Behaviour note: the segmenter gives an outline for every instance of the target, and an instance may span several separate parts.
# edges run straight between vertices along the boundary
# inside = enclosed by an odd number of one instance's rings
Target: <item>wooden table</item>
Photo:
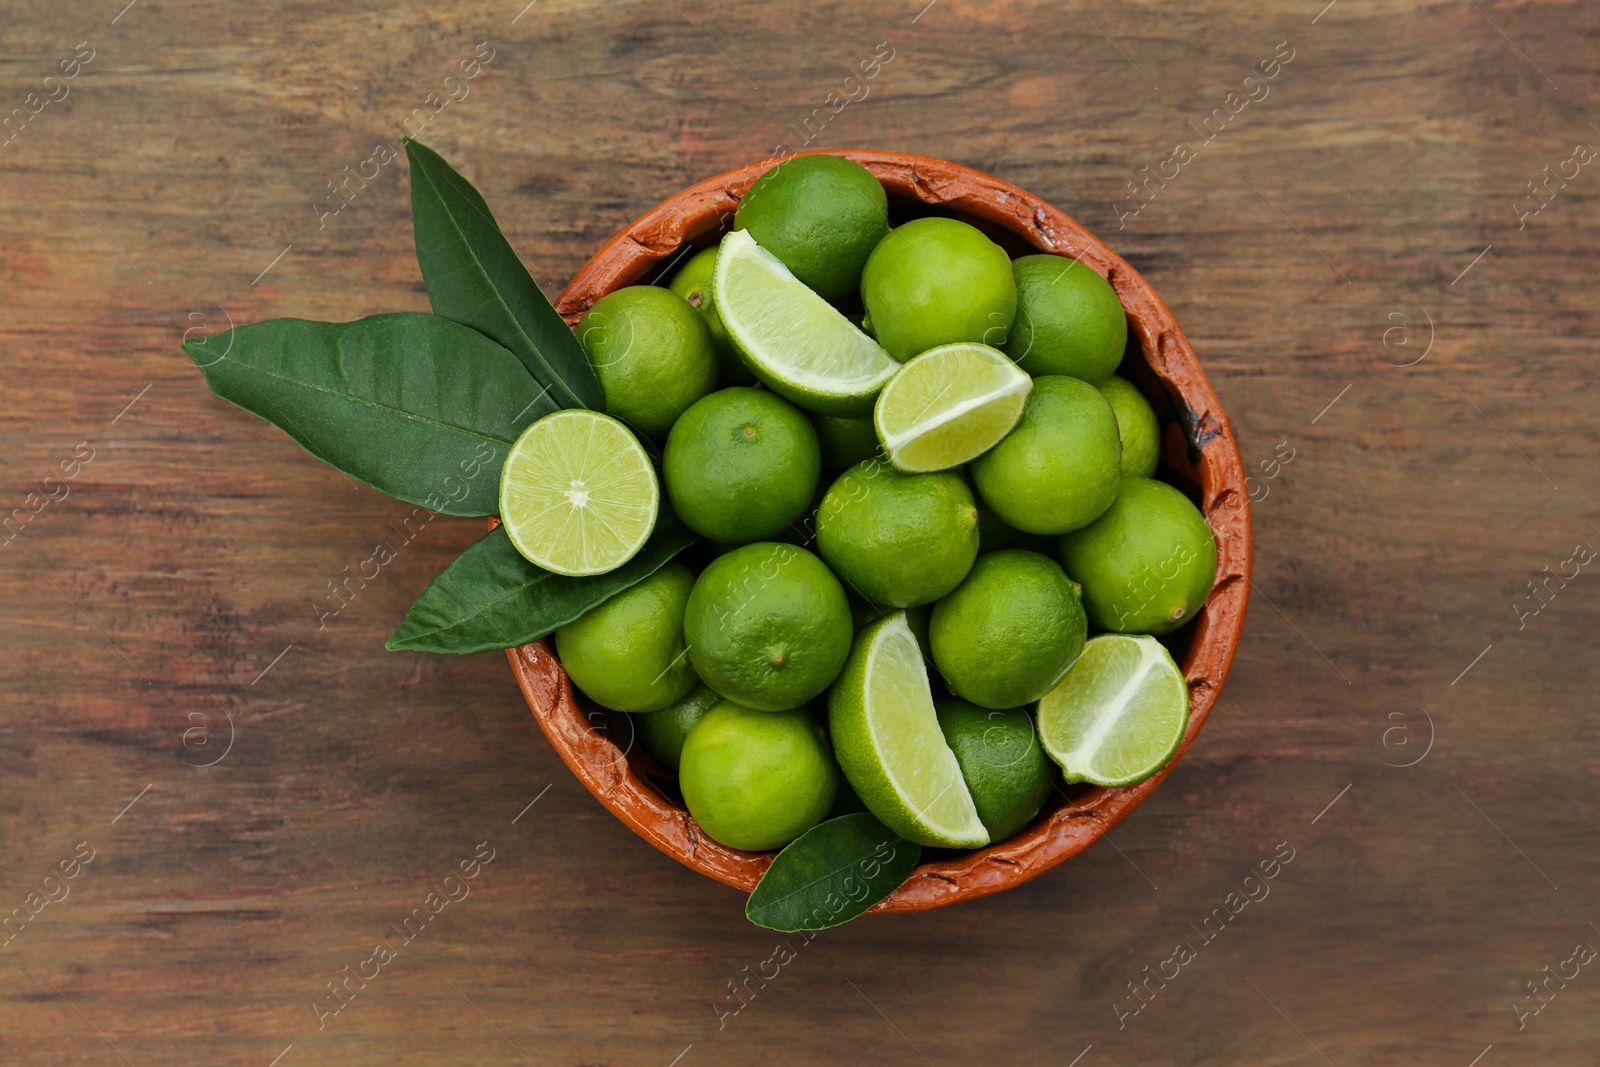
[[[1571,3],[1229,4],[881,3],[370,3],[12,0],[0,29],[0,283],[0,499],[22,533],[0,550],[1,909],[30,917],[0,948],[0,1062],[8,1065],[653,1064],[1575,1064],[1596,1062],[1600,969],[1576,962],[1600,944],[1595,632],[1596,446],[1595,174],[1590,89],[1600,63],[1600,12]],[[779,938],[745,922],[740,896],[692,874],[631,835],[574,781],[535,729],[500,654],[450,658],[384,652],[382,641],[429,578],[480,532],[477,522],[442,518],[410,533],[396,559],[335,617],[329,592],[410,511],[319,464],[272,427],[212,398],[179,347],[184,335],[277,316],[334,319],[428,307],[413,255],[403,162],[333,200],[327,187],[414,131],[474,179],[553,294],[607,235],[677,188],[785,145],[893,147],[969,163],[1046,196],[1106,237],[1165,294],[1203,358],[1255,473],[1256,587],[1242,649],[1214,718],[1173,778],[1099,847],[1019,890],[942,912],[871,919],[819,935],[738,1005],[729,988],[764,970]],[[330,994],[482,842],[493,862],[371,981]],[[1206,916],[1256,894],[1208,942]],[[1276,854],[1294,857],[1266,884],[1244,878]],[[477,77],[445,79],[477,54]]]

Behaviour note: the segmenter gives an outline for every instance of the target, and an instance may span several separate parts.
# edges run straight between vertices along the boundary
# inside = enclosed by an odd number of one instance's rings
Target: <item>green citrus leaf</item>
[[[452,516],[483,516],[496,514],[500,466],[522,428],[559,407],[510,352],[476,331],[445,318],[419,313],[377,315],[343,324],[283,318],[237,328],[183,345],[216,395],[275,424],[316,457],[390,496]]]
[[[894,892],[912,873],[920,857],[921,847],[894,834],[870,813],[857,812],[820,823],[789,844],[776,857],[747,901],[746,916],[756,925],[784,932],[821,929],[839,925],[857,917]]]
[[[669,510],[663,507],[653,535],[633,558],[612,572],[584,577],[564,577],[541,569],[518,553],[501,525],[476,542],[440,573],[412,606],[402,624],[387,642],[387,649],[450,653],[469,653],[516,647],[539,639],[656,572],[684,548],[698,540]]]
[[[541,385],[548,387],[560,406],[604,410],[599,382],[574,334],[544,295],[496,223],[482,195],[431,148],[408,139],[404,142],[410,164],[416,252],[433,310],[437,314],[475,328],[513,352]]]

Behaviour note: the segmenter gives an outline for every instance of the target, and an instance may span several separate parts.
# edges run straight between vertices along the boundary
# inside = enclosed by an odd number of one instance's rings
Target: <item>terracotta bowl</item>
[[[1034,195],[986,174],[929,157],[873,150],[835,151],[869,168],[888,190],[892,222],[927,214],[949,215],[977,225],[1014,255],[1045,251],[1074,257],[1110,279],[1131,321],[1129,351],[1121,371],[1142,389],[1164,423],[1161,478],[1187,491],[1201,507],[1215,534],[1218,554],[1214,587],[1196,619],[1165,640],[1184,670],[1191,696],[1191,715],[1179,754],[1156,776],[1129,788],[1062,787],[1030,826],[1003,843],[972,852],[929,850],[911,878],[873,912],[925,910],[1005,890],[1029,880],[1089,847],[1155,790],[1193,741],[1212,710],[1236,651],[1248,598],[1252,543],[1244,472],[1230,424],[1191,347],[1169,309],[1142,276],[1074,220]],[[672,781],[634,741],[627,721],[582,705],[546,641],[508,650],[509,659],[536,720],[565,762],[601,803],[652,844],[693,869],[748,893],[756,885],[772,856],[723,847],[700,832],[692,816],[670,797]],[[703,181],[669,198],[609,241],[575,276],[555,305],[571,324],[600,297],[623,286],[655,281],[692,249],[714,243],[728,229],[743,192],[777,160],[768,160]]]

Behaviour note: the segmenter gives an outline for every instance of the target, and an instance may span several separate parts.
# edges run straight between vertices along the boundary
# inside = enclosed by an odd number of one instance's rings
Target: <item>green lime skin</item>
[[[1007,354],[1030,375],[1068,375],[1098,385],[1115,371],[1125,352],[1128,328],[1126,314],[1111,284],[1092,268],[1068,258],[1051,255],[1023,256],[1012,263],[1017,293],[1017,308],[1014,326],[1003,347]]]
[[[1042,554],[1020,549],[1006,549],[980,556],[961,585],[934,605],[930,623],[930,643],[934,661],[955,694],[986,709],[1012,709],[1039,699],[1056,686],[1081,651],[1087,635],[1087,623],[1078,589],[1055,561]]]
[[[738,544],[774,538],[808,512],[822,472],[817,434],[801,410],[770,391],[734,386],[711,394],[694,403],[671,428],[663,454],[663,480],[669,500],[679,517],[698,534],[716,542]]]
[[[684,612],[696,579],[688,569],[675,561],[555,631],[556,653],[573,684],[601,706],[621,712],[653,712],[671,705],[690,691],[698,680],[686,654]]]
[[[747,230],[757,243],[775,255],[802,282],[825,299],[838,299],[857,290],[868,255],[888,232],[886,192],[870,171],[858,164],[838,156],[819,154],[790,159],[769,170],[748,189],[735,215],[735,228]]]
[[[633,716],[635,729],[646,750],[669,771],[676,772],[679,767],[682,748],[690,729],[723,698],[700,682],[684,697],[660,710]]]
[[[842,471],[879,454],[880,448],[871,416],[856,418],[824,415],[812,413],[810,417],[817,432],[821,449],[822,465],[826,470]]]
[[[980,554],[1007,548],[1023,548],[1053,556],[1060,542],[1057,536],[1037,535],[1024,533],[1007,524],[992,511],[977,493],[974,485],[975,505],[978,514],[979,544]],[[969,487],[973,485],[969,475]]]
[[[904,474],[882,460],[864,460],[839,476],[825,494],[817,514],[817,550],[851,591],[873,603],[896,609],[930,603],[954,589],[970,570],[979,550],[978,518],[972,495],[964,481],[954,473]]]
[[[1142,477],[1128,477],[1113,505],[1094,524],[1062,537],[1059,558],[1068,571],[1083,587],[1083,599],[1090,619],[1100,631],[1162,636],[1190,620],[1209,594],[1215,575],[1216,553],[1214,536],[1203,515],[1183,493],[1166,483]]]
[[[853,637],[850,609],[842,586],[818,557],[789,544],[767,542],[743,546],[717,558],[702,572],[690,594],[684,617],[685,633],[695,667],[702,679],[722,696],[760,711],[779,711],[799,706],[822,693],[835,679],[848,657]]]
[[[819,480],[805,515],[772,539],[804,548],[809,551],[815,551],[816,511],[822,501],[827,485]]]
[[[699,251],[678,270],[668,286],[669,291],[681,297],[703,316],[712,334],[719,370],[719,384],[723,387],[755,384],[756,378],[738,355],[715,308],[711,287],[711,279],[716,260],[717,248],[713,246]]]
[[[825,818],[836,797],[841,774],[813,713],[805,707],[781,712],[758,711],[724,700],[711,709],[693,726],[683,746],[679,768],[679,785],[690,814],[711,838],[728,847],[756,851],[780,848]]]
[[[717,387],[717,359],[712,334],[704,319],[686,301],[667,290],[652,286],[634,286],[615,291],[596,302],[578,323],[577,336],[601,383],[606,413],[624,421],[639,432],[659,440],[686,409]]]
[[[1159,461],[1161,427],[1153,408],[1136,386],[1126,379],[1115,375],[1098,384],[1098,388],[1110,404],[1115,415],[1123,448],[1121,466],[1122,475],[1153,476]]]
[[[935,701],[939,726],[958,763],[979,816],[994,844],[1010,838],[1032,820],[1052,791],[1056,769],[1039,741],[1032,716],[1025,709],[985,710],[957,698],[941,698]]]
[[[861,293],[875,338],[894,358],[903,362],[929,349],[956,342],[981,342],[998,348],[1006,340],[1017,310],[1017,295],[1011,264],[1005,252],[975,227],[951,218],[920,218],[896,228],[874,248],[862,276]]]
[[[1090,524],[1114,501],[1120,485],[1121,446],[1116,418],[1110,404],[1096,387],[1075,378],[1053,375],[1036,379],[1018,426],[995,447],[972,462],[969,469],[980,496],[1002,521],[1029,534],[1061,534]]]

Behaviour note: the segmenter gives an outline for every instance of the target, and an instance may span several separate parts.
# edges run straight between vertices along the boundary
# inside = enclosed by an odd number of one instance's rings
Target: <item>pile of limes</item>
[[[1067,781],[1123,786],[1154,774],[1175,752],[1187,723],[1188,687],[1159,636],[1192,619],[1210,591],[1216,562],[1213,535],[1199,511],[1180,490],[1155,479],[1160,428],[1149,402],[1116,371],[1128,345],[1127,317],[1112,286],[1091,267],[1067,257],[1030,254],[1014,261],[978,227],[947,217],[924,217],[890,228],[885,190],[867,169],[840,157],[813,154],[775,166],[747,191],[733,231],[683,264],[667,287],[629,286],[598,300],[576,329],[604,390],[606,413],[568,409],[534,423],[515,445],[502,473],[501,520],[525,557],[559,575],[599,575],[627,563],[651,535],[664,496],[674,513],[707,541],[556,632],[556,650],[575,686],[603,707],[633,714],[646,747],[677,777],[688,809],[711,838],[740,849],[777,849],[835,811],[868,809],[899,835],[926,845],[969,848],[1009,838],[1037,815],[1060,767]]]

